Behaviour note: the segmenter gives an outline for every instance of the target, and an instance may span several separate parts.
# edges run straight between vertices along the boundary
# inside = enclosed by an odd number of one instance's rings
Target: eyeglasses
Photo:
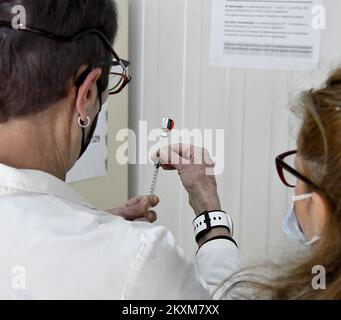
[[[313,188],[314,190],[323,191],[322,189],[310,180],[302,175],[298,171],[293,168],[295,159],[297,154],[297,150],[284,153],[280,155],[276,158],[276,165],[278,174],[281,180],[286,186],[291,188],[295,188],[297,179],[301,180],[306,184]]]
[[[100,31],[96,29],[86,29],[74,35],[70,36],[55,35],[55,34],[41,30],[22,25],[20,25],[18,29],[14,29],[11,22],[5,21],[0,21],[0,27],[5,27],[24,32],[30,32],[37,35],[47,37],[54,40],[64,42],[71,42],[77,40],[87,34],[95,34],[100,37],[104,44],[113,56],[113,60],[109,62],[101,62],[94,65],[90,66],[76,82],[76,84],[84,81],[89,71],[95,67],[106,66],[110,68],[109,75],[109,94],[112,95],[121,92],[132,79],[128,72],[127,68],[130,64],[130,62],[120,58],[112,47],[111,43],[104,34]],[[84,80],[80,82],[81,78]],[[84,79],[85,73],[86,75]]]
[[[102,67],[104,66],[109,67],[110,71],[109,72],[109,78],[108,89],[109,95],[112,95],[120,93],[132,79],[127,72],[127,67],[131,64],[127,60],[120,59],[120,61],[114,61],[98,63],[89,66],[76,81],[75,84],[78,88],[82,84],[88,75],[94,68],[98,67]]]

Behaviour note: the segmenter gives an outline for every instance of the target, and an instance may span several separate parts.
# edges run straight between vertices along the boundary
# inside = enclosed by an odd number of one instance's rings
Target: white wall
[[[248,261],[260,258],[287,242],[282,232],[281,222],[290,205],[288,193],[277,177],[274,163],[275,155],[295,147],[293,122],[288,111],[292,99],[299,90],[320,82],[326,72],[341,59],[341,51],[340,22],[341,2],[336,0],[325,1],[327,8],[327,30],[323,32],[321,66],[319,70],[309,73],[299,73],[272,71],[214,68],[209,66],[209,55],[211,0],[130,0],[130,58],[132,62],[131,72],[135,78],[130,88],[130,127],[137,129],[138,120],[147,120],[149,129],[160,128],[160,120],[165,114],[173,117],[178,128],[208,128],[225,129],[225,171],[218,179],[223,208],[231,213],[234,218],[237,231],[236,237],[244,259]],[[159,223],[170,228],[180,244],[192,255],[196,248],[191,227],[191,222],[194,216],[187,202],[187,197],[175,173],[161,172],[157,193],[162,201],[158,209]],[[130,173],[130,195],[147,194],[153,169],[151,165],[131,166]]]

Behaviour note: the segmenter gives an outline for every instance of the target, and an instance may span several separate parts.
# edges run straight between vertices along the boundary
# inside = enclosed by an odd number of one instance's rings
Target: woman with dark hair
[[[203,299],[209,299],[208,293],[198,280],[193,264],[177,246],[173,237],[167,229],[144,222],[133,222],[137,218],[154,222],[156,213],[149,208],[158,204],[158,198],[139,197],[128,201],[122,207],[105,212],[95,207],[69,186],[65,181],[67,173],[83,155],[92,141],[102,107],[109,95],[120,93],[131,80],[127,70],[128,62],[120,58],[113,47],[118,25],[116,2],[111,0],[0,0],[0,271],[0,299]],[[15,29],[13,22],[12,8],[17,5],[24,6],[27,16]]]

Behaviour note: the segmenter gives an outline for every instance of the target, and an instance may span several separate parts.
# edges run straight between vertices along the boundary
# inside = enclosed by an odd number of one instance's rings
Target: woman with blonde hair
[[[233,299],[265,299],[341,299],[341,69],[334,71],[321,88],[302,93],[300,103],[292,110],[303,119],[297,142],[298,150],[287,152],[277,157],[276,164],[279,177],[286,186],[295,189],[294,203],[293,208],[284,221],[283,228],[288,237],[297,240],[308,248],[306,255],[293,256],[292,263],[286,259],[281,265],[265,264],[255,268],[241,269],[238,250],[233,239],[233,225],[229,216],[225,223],[212,226],[214,212],[222,212],[215,178],[204,173],[207,165],[189,164],[184,164],[184,160],[194,160],[196,155],[205,151],[191,146],[171,146],[171,150],[162,150],[161,157],[164,168],[178,170],[184,186],[189,194],[190,203],[202,225],[194,223],[194,228],[201,228],[201,235],[197,239],[199,246],[211,246],[210,267],[206,270],[200,270],[204,277],[212,280],[212,287],[219,281],[224,282],[214,297]],[[325,272],[325,286],[319,291],[313,286],[314,271],[315,267],[321,267]],[[198,260],[206,258],[200,256],[199,249]],[[292,157],[296,158],[294,162],[289,162]]]

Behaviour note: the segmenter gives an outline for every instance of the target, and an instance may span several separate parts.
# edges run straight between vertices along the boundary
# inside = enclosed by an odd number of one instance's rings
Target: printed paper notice
[[[108,156],[107,139],[107,105],[105,104],[101,112],[98,120],[98,124],[91,143],[88,148],[86,152],[67,175],[67,183],[86,180],[94,178],[101,177],[107,175],[107,160]]]
[[[244,1],[212,0],[212,21],[210,62],[212,66],[282,70],[312,70],[318,66],[320,53],[321,28],[323,28],[324,18],[320,0],[300,1],[286,0],[268,1]]]

